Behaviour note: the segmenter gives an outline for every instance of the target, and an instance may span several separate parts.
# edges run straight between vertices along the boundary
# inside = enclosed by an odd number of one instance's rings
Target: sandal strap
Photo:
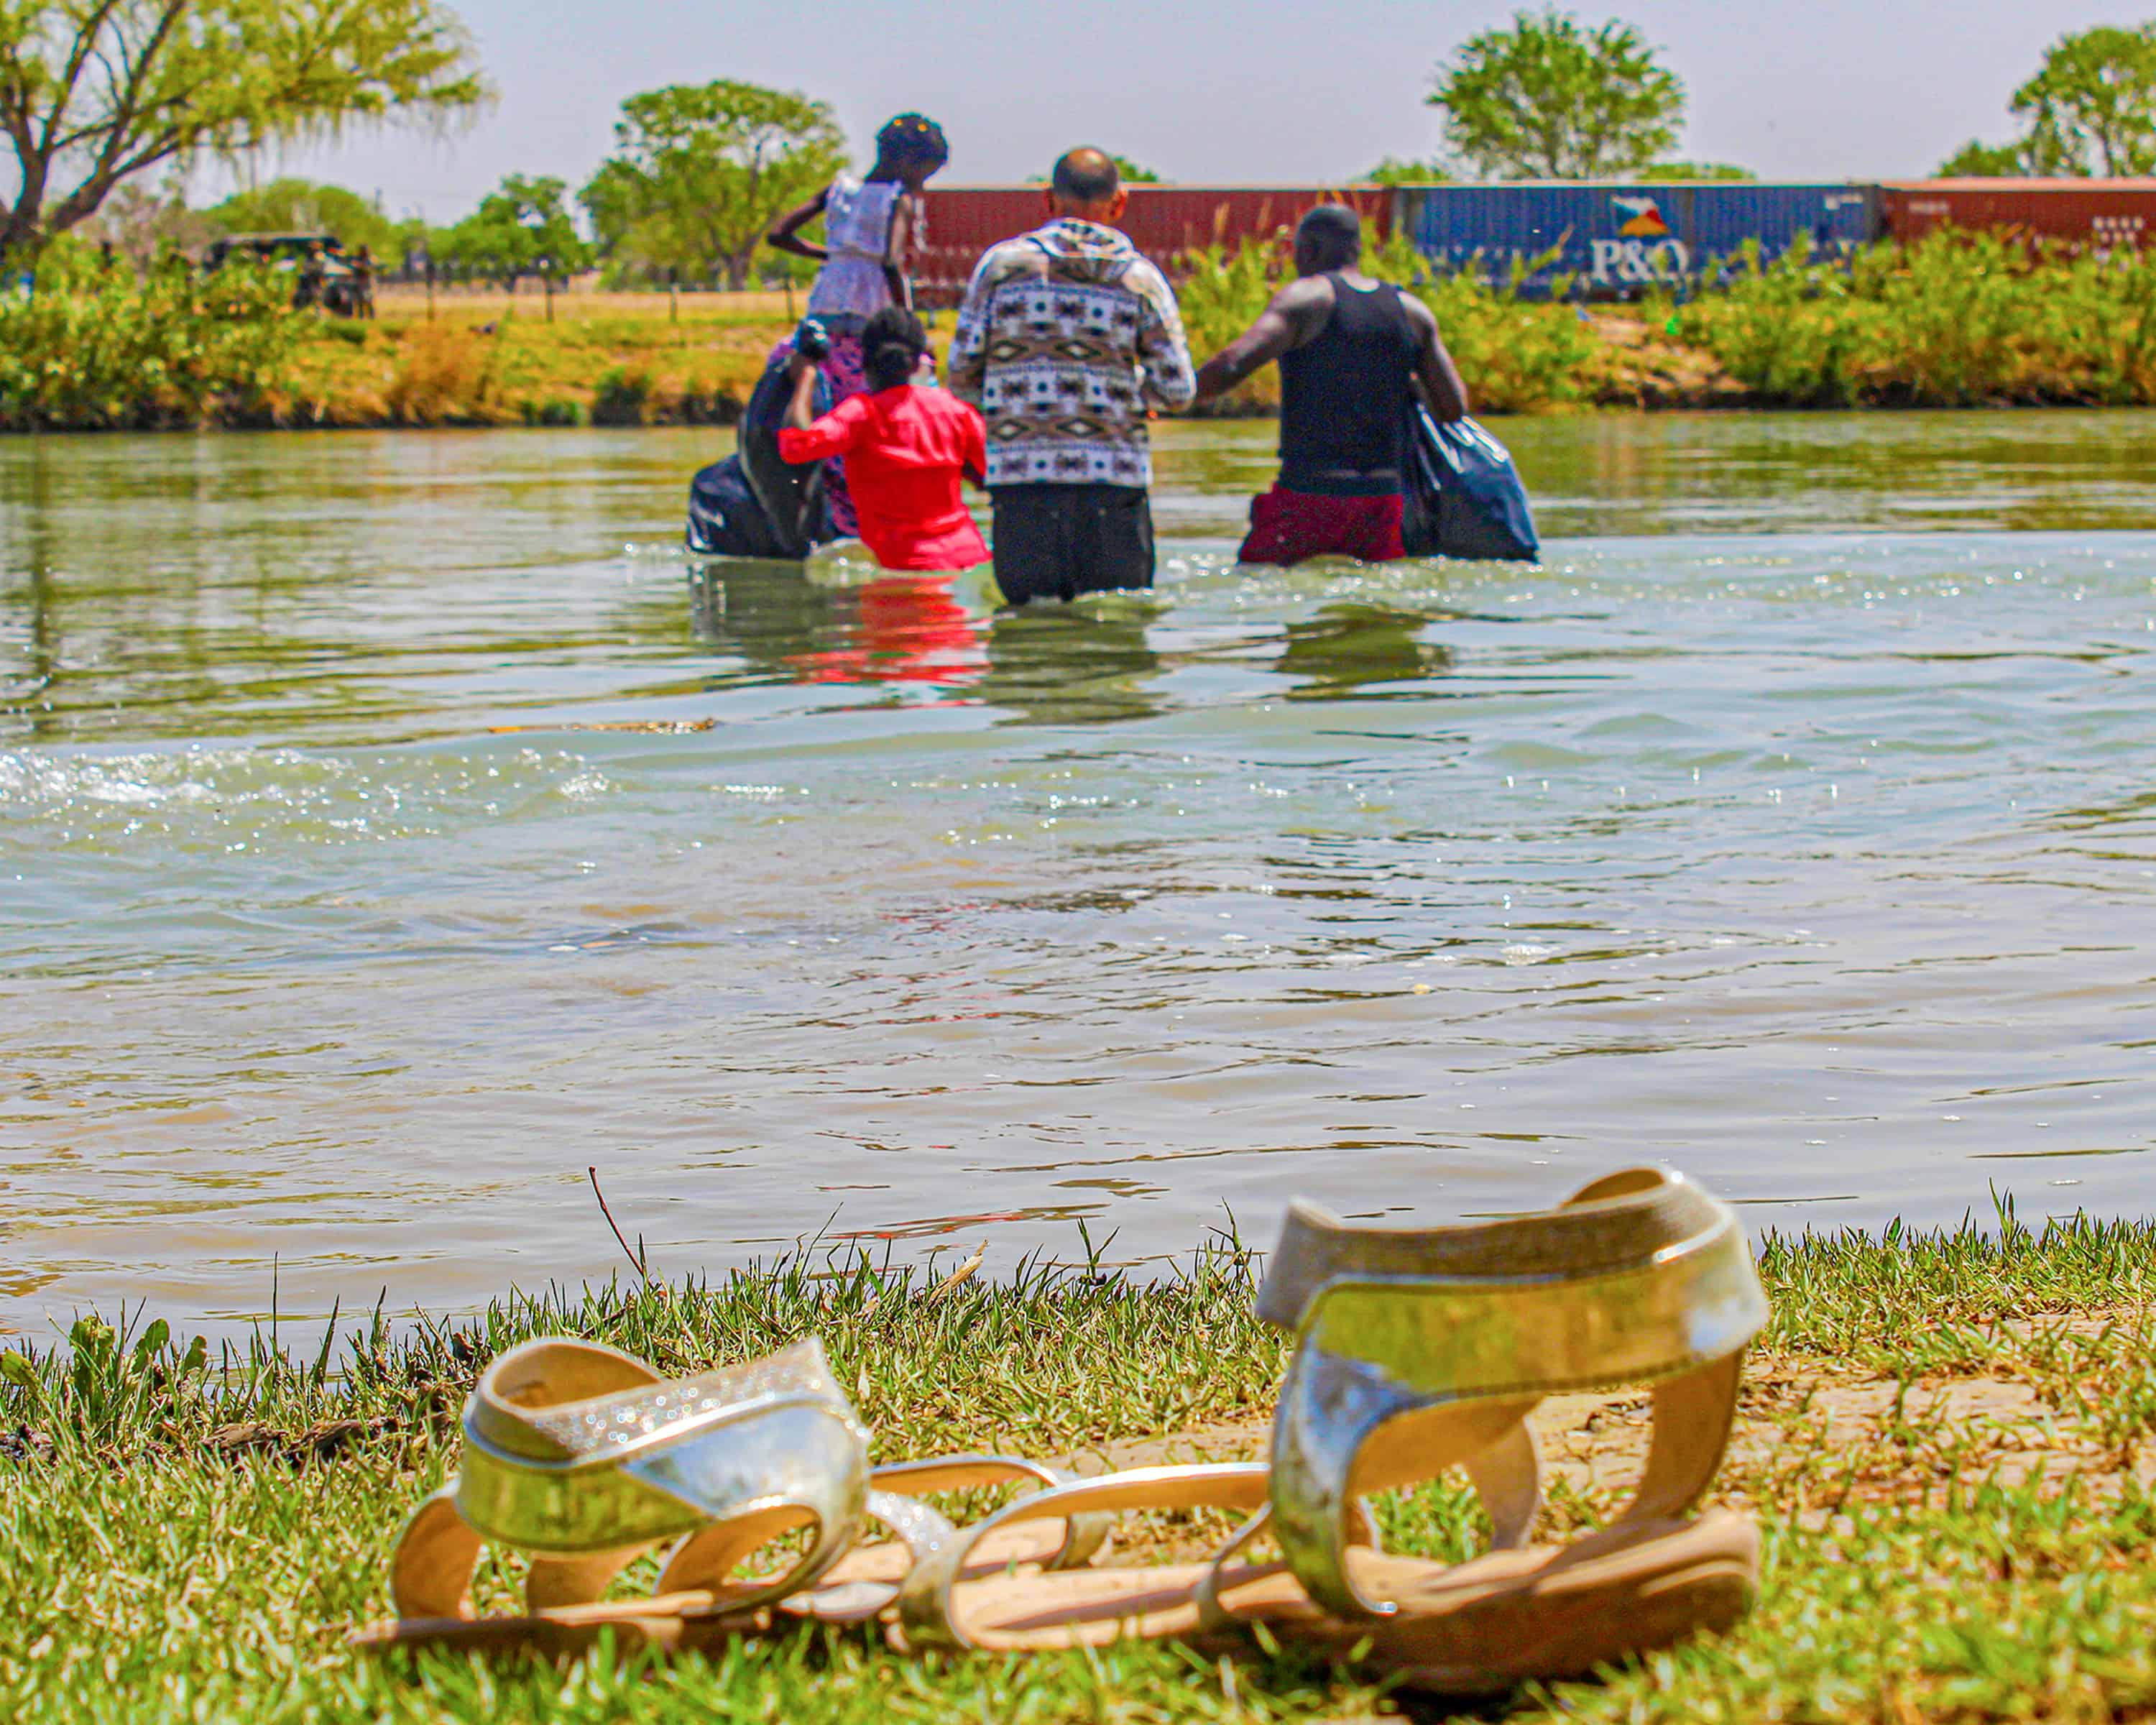
[[[870,1471],[871,1490],[918,1497],[1029,1480],[1036,1482],[1035,1491],[1050,1490],[1081,1483],[1081,1476],[1068,1469],[1024,1457],[997,1453],[967,1453],[880,1465]],[[1063,1543],[1042,1563],[1051,1571],[1080,1567],[1090,1563],[1107,1543],[1116,1518],[1109,1512],[1075,1511],[1063,1517],[1066,1525]]]
[[[1023,1481],[1037,1491],[1076,1482],[1076,1475],[1022,1456],[968,1453],[886,1464],[871,1471],[864,1512],[896,1534],[907,1552],[906,1574],[937,1555],[958,1536],[952,1522],[919,1499],[923,1496]],[[742,1524],[729,1523],[690,1534],[670,1553],[657,1584],[660,1595],[701,1590],[726,1599],[725,1610],[739,1609],[730,1596],[742,1593],[731,1574],[737,1565],[771,1537],[771,1530],[749,1529],[738,1536],[731,1531]],[[829,1621],[872,1618],[896,1599],[902,1583],[848,1579],[819,1587],[813,1596],[813,1615]],[[1088,1560],[1104,1543],[1111,1522],[1108,1515],[1065,1515],[1065,1540],[1041,1566],[1050,1568],[1075,1567]]]
[[[1261,1462],[1167,1466],[1127,1470],[1056,1486],[1024,1496],[994,1514],[961,1531],[953,1541],[915,1567],[899,1591],[900,1619],[911,1645],[961,1647],[974,1645],[954,1613],[952,1591],[973,1548],[993,1531],[1020,1522],[1050,1517],[1079,1518],[1147,1509],[1216,1508],[1261,1511],[1266,1502],[1270,1470]]]
[[[1428,1479],[1453,1465],[1468,1466],[1503,1540],[1520,1540],[1539,1500],[1526,1414],[1548,1394],[1657,1379],[1656,1430],[1645,1476],[1625,1519],[1634,1522],[1683,1512],[1711,1479],[1727,1442],[1742,1353],[1768,1313],[1743,1231],[1727,1207],[1669,1171],[1642,1168],[1594,1182],[1559,1209],[1473,1227],[1414,1230],[1353,1229],[1308,1206],[1296,1206],[1260,1295],[1260,1315],[1298,1332],[1273,1433],[1274,1531],[1298,1579],[1314,1602],[1343,1616],[1383,1617],[1394,1608],[1363,1595],[1347,1572],[1346,1515],[1357,1497]]]
[[[786,1529],[808,1523],[816,1529],[806,1553],[783,1574],[730,1602],[746,1610],[811,1584],[855,1542],[865,1508],[867,1434],[813,1339],[752,1364],[670,1381],[621,1350],[572,1338],[546,1338],[508,1350],[485,1371],[466,1409],[464,1467],[452,1486],[424,1502],[408,1525],[392,1563],[392,1589],[400,1616],[469,1617],[470,1583],[483,1541],[493,1540],[534,1554],[526,1599],[534,1609],[594,1600],[622,1566],[661,1540],[708,1532],[724,1546],[747,1541],[735,1560]]]

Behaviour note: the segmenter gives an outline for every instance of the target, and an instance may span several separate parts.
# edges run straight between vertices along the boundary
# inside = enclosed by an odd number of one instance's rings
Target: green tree
[[[1121,182],[1124,184],[1168,184],[1162,175],[1152,169],[1119,154],[1110,152],[1110,158],[1116,165]],[[1046,184],[1050,177],[1044,172],[1029,176],[1024,184]]]
[[[1666,161],[1656,162],[1635,172],[1631,177],[1643,182],[1735,182],[1756,181],[1758,176],[1752,170],[1733,164],[1708,162]]]
[[[0,0],[0,136],[15,159],[16,193],[0,223],[0,254],[32,245],[85,221],[125,180],[164,162],[184,165],[206,153],[237,155],[283,141],[331,134],[354,122],[468,115],[489,97],[458,15],[437,0]]]
[[[401,226],[380,213],[363,196],[346,187],[294,177],[281,177],[260,187],[234,193],[205,213],[222,234],[326,231],[336,234],[349,253],[364,245],[379,259],[402,257]]]
[[[2085,160],[2065,152],[2056,136],[2034,134],[2006,145],[1989,145],[1973,139],[1941,163],[1935,172],[1941,177],[2072,177],[2087,173]]]
[[[1388,156],[1360,177],[1360,183],[1386,185],[1418,185],[1448,183],[1455,177],[1448,165],[1436,159],[1416,162]]]
[[[560,280],[589,266],[592,249],[578,234],[566,206],[566,184],[560,178],[506,176],[499,189],[483,198],[476,211],[435,238],[436,259],[467,274],[505,282],[511,294],[522,276],[542,276]]]
[[[1446,141],[1459,158],[1487,177],[1569,179],[1629,175],[1650,164],[1674,146],[1686,102],[1681,80],[1661,64],[1637,29],[1614,18],[1590,31],[1576,17],[1552,8],[1516,13],[1510,26],[1471,37],[1439,69],[1426,101],[1445,110]]]
[[[672,86],[629,97],[616,128],[616,153],[602,165],[580,195],[603,250],[622,262],[689,280],[723,279],[732,289],[746,286],[759,241],[780,213],[811,197],[846,165],[844,137],[828,103],[733,80],[706,85]]]
[[[2076,177],[2146,174],[2156,171],[2156,21],[2132,28],[2102,27],[2062,37],[2049,49],[2037,73],[2015,92],[2010,107],[2026,127],[2021,137],[1999,146],[1972,140],[1945,160],[1936,171],[1943,177]]]
[[[2099,27],[2062,37],[2048,49],[2038,74],[2015,92],[2010,107],[2029,126],[2024,150],[2035,162],[2084,174],[2137,176],[2156,172],[2156,21],[2130,28]]]

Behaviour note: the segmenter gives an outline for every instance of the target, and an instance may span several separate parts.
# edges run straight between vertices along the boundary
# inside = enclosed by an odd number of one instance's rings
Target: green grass
[[[79,1324],[74,1345],[8,1354],[0,1388],[0,1717],[15,1720],[1253,1720],[1444,1715],[1444,1706],[1285,1656],[1223,1662],[1158,1645],[1029,1660],[897,1657],[865,1633],[814,1629],[670,1666],[604,1654],[566,1666],[485,1666],[443,1656],[374,1665],[342,1650],[346,1627],[386,1613],[385,1558],[407,1510],[454,1466],[457,1410],[484,1360],[524,1336],[561,1330],[608,1339],[674,1373],[750,1357],[814,1331],[876,1430],[879,1460],[952,1447],[1003,1446],[1055,1457],[1228,1420],[1254,1430],[1284,1363],[1281,1342],[1250,1317],[1251,1257],[1224,1240],[1159,1284],[1045,1264],[939,1291],[933,1276],[815,1254],[702,1284],[622,1285],[502,1301],[474,1321],[394,1332],[378,1315],[296,1355],[264,1333],[238,1350],[184,1343],[158,1323]],[[2113,1718],[2156,1714],[2156,1507],[2146,1489],[2156,1398],[2149,1301],[2156,1224],[2018,1226],[2009,1214],[1998,1230],[1768,1241],[1761,1262],[1777,1314],[1756,1358],[1743,1433],[1721,1493],[1759,1515],[1768,1541],[1767,1581],[1754,1615],[1731,1637],[1656,1656],[1598,1682],[1520,1695],[1485,1712],[1592,1721]],[[1469,1548],[1477,1515],[1464,1488],[1443,1481],[1385,1507],[1389,1537],[1445,1557]],[[2043,1414],[2002,1435],[1922,1402],[1924,1386],[1969,1380],[2029,1389]],[[1827,1437],[1815,1389],[1885,1379],[1889,1410],[1860,1435]],[[1550,1517],[1558,1537],[1607,1516],[1614,1500],[1561,1489]],[[483,1605],[507,1607],[515,1563],[490,1558],[480,1579]],[[2017,1475],[2014,1462],[2046,1445],[2072,1462]]]

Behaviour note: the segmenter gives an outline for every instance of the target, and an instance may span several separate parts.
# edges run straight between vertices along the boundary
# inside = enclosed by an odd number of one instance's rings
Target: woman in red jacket
[[[813,402],[818,372],[813,331],[805,345],[799,338],[789,372],[794,392],[778,434],[778,453],[788,463],[805,464],[842,454],[862,540],[881,567],[896,570],[962,570],[988,562],[989,553],[961,496],[962,477],[982,485],[985,470],[985,428],[979,412],[940,388],[913,382],[928,345],[918,320],[909,309],[892,305],[870,316],[860,336],[870,392],[850,397],[820,418],[814,418]]]

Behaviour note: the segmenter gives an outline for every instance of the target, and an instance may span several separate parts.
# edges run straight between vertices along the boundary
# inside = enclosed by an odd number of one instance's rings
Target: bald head
[[[1055,162],[1050,178],[1050,194],[1060,213],[1082,215],[1101,211],[1115,203],[1122,191],[1121,175],[1114,159],[1106,152],[1093,147],[1081,147],[1068,151]]]
[[[1351,267],[1361,258],[1362,234],[1360,218],[1354,210],[1342,204],[1320,204],[1307,211],[1298,224],[1295,241],[1295,257],[1299,275],[1319,275]]]

